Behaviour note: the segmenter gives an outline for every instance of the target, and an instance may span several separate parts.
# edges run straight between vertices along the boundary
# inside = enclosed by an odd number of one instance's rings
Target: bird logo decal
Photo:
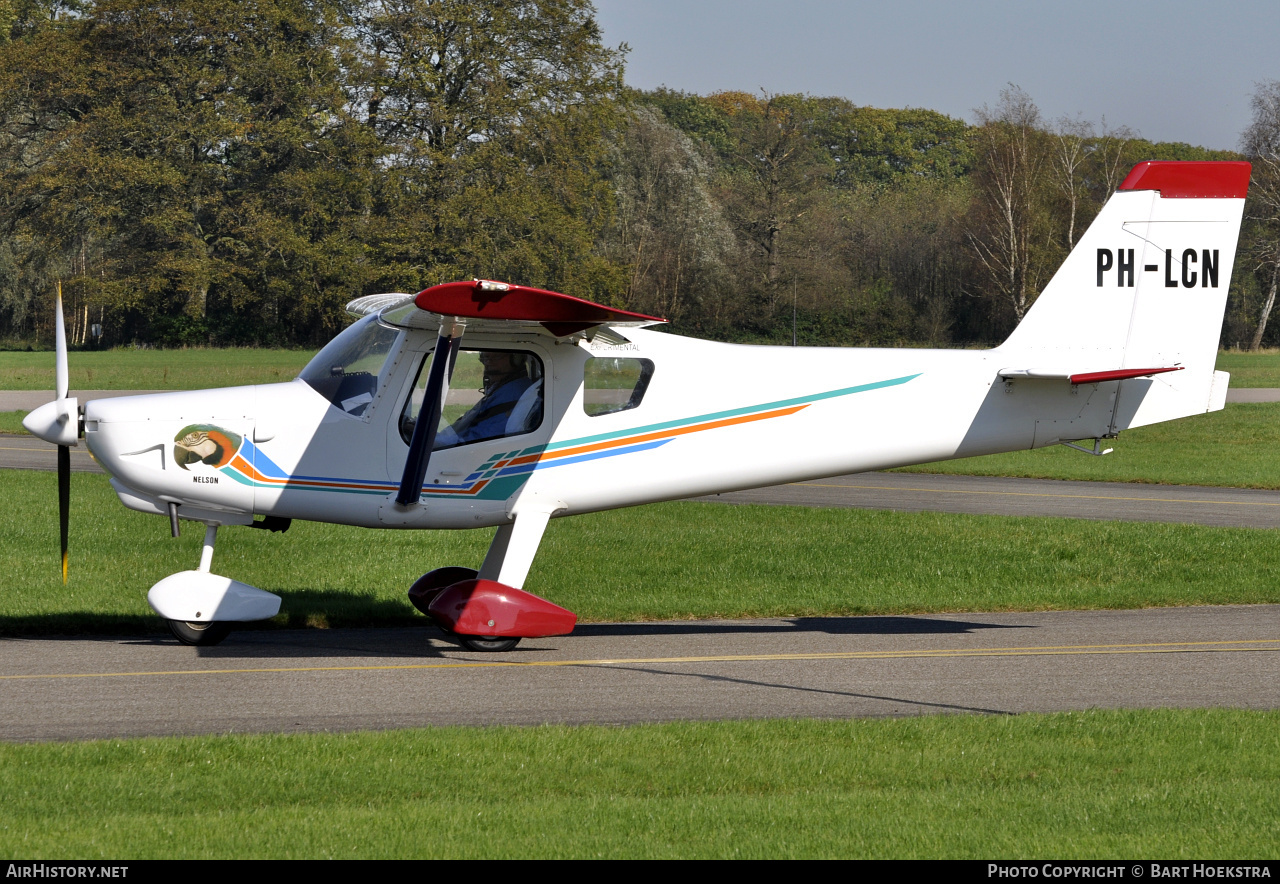
[[[185,470],[188,464],[200,462],[217,468],[229,463],[241,445],[241,436],[213,425],[199,424],[183,428],[174,438],[175,443],[173,452],[175,462]]]

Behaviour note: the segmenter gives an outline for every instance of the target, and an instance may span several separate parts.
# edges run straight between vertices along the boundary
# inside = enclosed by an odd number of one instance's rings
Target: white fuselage
[[[128,506],[159,514],[172,502],[186,518],[241,525],[253,514],[379,527],[463,528],[498,525],[532,503],[561,516],[726,491],[1104,436],[1125,425],[1149,390],[1178,382],[1177,376],[1073,386],[1061,380],[1001,380],[999,370],[1027,362],[1004,348],[981,350],[793,348],[718,344],[642,329],[626,329],[627,344],[564,340],[541,334],[465,337],[465,346],[534,352],[545,365],[544,419],[535,431],[433,452],[418,506],[407,509],[392,505],[409,447],[396,425],[422,360],[435,344],[435,333],[408,328],[400,333],[379,376],[373,400],[358,417],[350,415],[301,382],[92,401],[85,409],[85,440]],[[615,356],[652,361],[653,376],[637,408],[593,416],[584,411],[583,369],[590,358]],[[223,449],[241,438],[239,455],[178,464],[174,437],[191,425],[218,427]],[[202,438],[197,455],[216,449],[212,440]]]

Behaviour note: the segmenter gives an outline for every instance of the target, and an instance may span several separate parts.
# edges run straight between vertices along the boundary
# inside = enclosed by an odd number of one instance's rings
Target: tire
[[[167,620],[167,626],[174,637],[182,644],[193,646],[213,646],[218,644],[230,634],[232,627],[231,622],[217,621],[205,623]]]
[[[495,637],[489,638],[457,635],[463,646],[473,651],[482,652],[500,652],[512,650],[520,641],[520,637],[510,638],[501,638]]]

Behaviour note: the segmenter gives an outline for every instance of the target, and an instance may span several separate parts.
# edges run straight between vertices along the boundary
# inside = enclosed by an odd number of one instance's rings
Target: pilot
[[[483,395],[479,402],[452,424],[438,433],[435,448],[442,448],[522,432],[525,427],[509,428],[509,421],[522,396],[536,383],[529,370],[529,357],[524,354],[507,351],[480,351],[479,359],[483,367]],[[540,414],[531,416],[535,424],[540,418]]]

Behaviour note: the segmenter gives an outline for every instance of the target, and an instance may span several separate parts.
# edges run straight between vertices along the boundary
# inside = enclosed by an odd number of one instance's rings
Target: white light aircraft
[[[1222,409],[1229,376],[1213,369],[1250,171],[1248,163],[1146,162],[1132,169],[1006,343],[989,350],[794,348],[709,343],[645,328],[661,320],[534,288],[482,280],[444,284],[417,293],[359,297],[346,308],[360,318],[324,348],[292,383],[92,400],[81,409],[68,392],[67,353],[58,302],[57,400],[32,412],[23,423],[31,433],[58,445],[64,581],[66,576],[69,449],[83,439],[126,507],[168,518],[175,536],[182,518],[207,526],[199,567],[166,577],[151,588],[147,600],[182,643],[218,643],[235,623],[273,617],[281,597],[210,571],[216,535],[222,525],[284,530],[293,519],[399,529],[498,528],[480,569],[440,567],[415,582],[409,598],[444,630],[472,650],[507,650],[524,637],[567,634],[576,615],[521,589],[550,518],[821,477],[1063,443],[1094,452],[1124,429]]]

